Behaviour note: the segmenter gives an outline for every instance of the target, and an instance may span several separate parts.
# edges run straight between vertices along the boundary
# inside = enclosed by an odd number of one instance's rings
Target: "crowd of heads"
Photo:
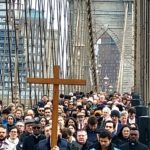
[[[92,92],[86,93],[81,92],[69,93],[68,95],[60,94],[59,100],[58,113],[58,137],[60,137],[71,143],[74,141],[82,146],[87,143],[87,141],[93,144],[100,141],[101,146],[108,146],[112,141],[117,145],[122,144],[125,140],[129,140],[138,141],[139,135],[138,127],[136,123],[136,110],[132,107],[131,103],[132,99],[132,95],[128,93],[122,95],[116,92],[111,94],[101,93],[97,93],[90,91]],[[43,135],[47,138],[51,137],[52,123],[52,119],[53,105],[54,101],[50,98],[48,96],[44,95],[38,103],[31,108],[27,108],[22,104],[15,104],[11,103],[9,106],[1,108],[1,116],[0,137],[0,141],[6,138],[11,141],[16,140],[16,145],[18,144],[22,135],[26,133],[33,134],[34,136]]]

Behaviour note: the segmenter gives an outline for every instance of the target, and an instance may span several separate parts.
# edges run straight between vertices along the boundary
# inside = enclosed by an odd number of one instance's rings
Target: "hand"
[[[51,150],[59,150],[59,147],[58,146],[54,146]]]

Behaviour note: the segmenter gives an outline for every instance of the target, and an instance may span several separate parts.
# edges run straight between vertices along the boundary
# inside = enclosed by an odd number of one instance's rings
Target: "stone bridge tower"
[[[133,37],[134,33],[134,20],[133,16],[134,12],[133,7],[133,0],[91,0],[92,12],[93,30],[93,34],[95,45],[99,45],[104,43],[97,43],[98,40],[102,38],[105,34],[109,35],[113,42],[116,46],[116,50],[118,51],[118,56],[117,60],[119,65],[116,69],[117,69],[116,78],[113,82],[114,86],[114,90],[116,90],[122,93],[126,92],[130,92],[134,84],[134,49],[133,45],[134,45]],[[97,60],[97,66],[101,65],[101,71],[107,70],[101,64],[100,56],[98,56],[102,53],[99,53],[100,49],[98,49],[96,60]],[[111,56],[106,56],[104,52],[104,58],[109,57]],[[105,67],[109,68],[108,66]]]

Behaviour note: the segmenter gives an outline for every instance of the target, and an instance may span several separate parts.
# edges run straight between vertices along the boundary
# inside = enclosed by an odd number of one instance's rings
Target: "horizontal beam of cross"
[[[36,84],[53,84],[57,85],[55,84],[61,85],[59,84],[66,85],[85,85],[86,84],[86,80],[72,79],[55,79],[55,80],[52,78],[42,78],[44,79],[40,78],[27,78],[27,82],[31,84],[33,83]]]

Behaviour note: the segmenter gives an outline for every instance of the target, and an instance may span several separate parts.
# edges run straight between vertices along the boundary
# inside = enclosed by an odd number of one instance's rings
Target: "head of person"
[[[69,109],[73,109],[74,108],[74,104],[73,101],[69,101],[68,106]]]
[[[87,134],[86,130],[77,130],[77,140],[79,144],[84,145],[86,143],[87,139]]]
[[[71,140],[72,135],[73,135],[70,129],[68,128],[63,128],[61,131],[62,138],[66,139],[69,143]]]
[[[111,117],[113,122],[116,124],[118,123],[120,116],[120,112],[117,110],[112,110],[111,113]]]
[[[111,112],[110,108],[106,107],[105,106],[102,110],[103,114],[104,119],[105,118],[109,117]]]
[[[44,107],[38,107],[38,114],[41,116],[45,115],[44,114]]]
[[[72,134],[75,134],[76,132],[76,126],[75,126],[72,124],[68,125],[67,128],[71,130]]]
[[[66,127],[70,125],[72,125],[77,126],[77,122],[76,121],[73,117],[69,117],[66,121],[65,126]]]
[[[33,129],[32,126],[33,128],[33,123],[36,121],[32,119],[29,119],[25,121],[25,131],[29,133],[33,133]]]
[[[21,109],[16,109],[15,114],[16,119],[17,118],[21,118],[23,114]]]
[[[18,128],[19,133],[23,133],[24,129],[25,129],[25,125],[24,122],[17,122],[16,124],[17,130]]]
[[[64,113],[63,107],[64,106],[60,105],[58,107],[58,113],[60,116],[63,112]]]
[[[1,124],[0,127],[0,141],[1,141],[5,140],[7,135],[7,131],[6,127],[2,126]]]
[[[16,109],[16,108],[14,103],[10,103],[8,106],[8,108],[10,111],[10,113],[14,114]]]
[[[134,118],[135,120],[136,113],[136,109],[132,107],[132,109],[131,107],[128,111],[128,115],[129,119],[133,120]]]
[[[115,130],[115,123],[111,120],[109,120],[105,122],[105,127],[104,128],[111,133],[113,133]]]
[[[61,129],[65,127],[64,126],[65,122],[63,117],[62,116],[58,116],[58,124],[60,125]]]
[[[45,117],[41,117],[40,120],[41,127],[45,127],[47,123],[47,121]]]
[[[32,116],[26,115],[24,118],[25,123],[27,120],[32,120],[33,119]]]
[[[49,125],[49,124],[45,126],[44,130],[44,134],[46,137],[47,139],[49,137],[51,133],[52,125]]]
[[[102,149],[108,149],[109,145],[110,146],[112,139],[111,134],[108,130],[104,129],[100,131],[102,132],[99,133],[98,139]]]
[[[48,107],[47,106],[44,110],[44,115],[47,119],[47,117],[50,118],[51,118],[52,113],[50,108]]]
[[[39,135],[41,132],[41,128],[40,123],[36,122],[35,122],[32,127],[33,129],[33,134],[35,135]]]
[[[27,116],[31,116],[33,119],[35,116],[35,114],[33,110],[31,109],[30,108],[27,112]]]
[[[128,116],[128,112],[126,111],[122,111],[120,115],[120,120],[122,125],[126,125],[127,124]]]
[[[90,130],[95,131],[97,128],[98,122],[96,117],[94,116],[90,116],[88,119],[88,126]]]
[[[42,97],[42,101],[45,103],[49,102],[48,101],[48,96],[47,95],[43,95]]]
[[[11,140],[15,140],[18,136],[18,131],[17,127],[13,126],[15,127],[10,128],[9,132],[9,136]]]
[[[129,138],[131,142],[137,142],[139,139],[139,130],[136,128],[131,128],[130,133],[130,134]]]
[[[138,130],[138,125],[136,123],[132,123],[128,126],[130,126],[130,128],[137,128]]]
[[[9,114],[7,118],[8,123],[9,125],[13,125],[15,122],[15,118],[13,114]]]
[[[85,114],[83,112],[79,112],[78,114],[77,112],[77,122],[80,122],[78,123],[83,122],[84,122],[85,118]]]
[[[9,113],[10,115],[10,110],[6,109],[2,110],[2,117],[3,119],[7,119],[8,115]]]
[[[130,129],[129,125],[124,125],[121,129],[118,135],[118,137],[128,139],[130,135]]]

